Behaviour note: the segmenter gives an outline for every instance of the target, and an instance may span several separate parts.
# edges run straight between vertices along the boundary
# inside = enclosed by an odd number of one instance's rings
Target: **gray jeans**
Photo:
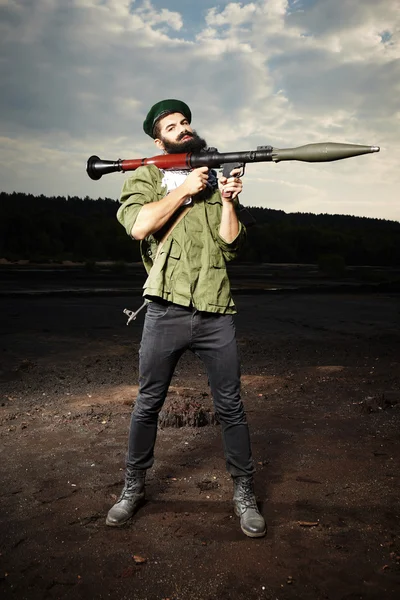
[[[240,395],[240,368],[233,320],[232,316],[203,312],[173,304],[160,304],[152,301],[147,308],[139,354],[139,391],[131,420],[128,449],[127,465],[136,469],[149,469],[154,461],[154,447],[156,439],[158,415],[163,405],[174,370],[182,354],[188,349],[194,352],[205,364],[215,408],[221,425],[227,469],[232,476],[250,475],[254,472],[248,427],[244,410]]]

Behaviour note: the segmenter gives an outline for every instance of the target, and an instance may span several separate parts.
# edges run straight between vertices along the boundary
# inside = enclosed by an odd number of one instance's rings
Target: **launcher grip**
[[[241,177],[244,175],[245,169],[245,164],[243,163],[236,162],[232,163],[226,163],[222,165],[222,175],[227,178],[233,177],[232,176],[232,171],[236,169],[240,169],[240,173],[235,175],[235,177]],[[222,194],[222,196],[227,198],[231,197],[232,194],[229,192]]]
[[[241,168],[241,172],[235,177],[242,177],[244,174],[245,168],[245,164],[243,163],[236,162],[234,163],[226,163],[222,165],[222,175],[227,178],[228,178],[232,177],[231,172],[235,169]]]

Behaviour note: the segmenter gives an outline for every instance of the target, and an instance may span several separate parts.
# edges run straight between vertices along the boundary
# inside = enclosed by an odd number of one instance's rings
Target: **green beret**
[[[191,122],[191,112],[188,106],[182,101],[174,99],[166,99],[155,104],[149,111],[143,124],[143,129],[145,133],[151,137],[153,137],[153,129],[158,119],[169,114],[176,113],[181,113],[186,117],[189,123]]]

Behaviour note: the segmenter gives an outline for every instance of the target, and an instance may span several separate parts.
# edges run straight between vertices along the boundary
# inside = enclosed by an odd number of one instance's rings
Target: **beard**
[[[165,150],[168,154],[175,154],[193,152],[200,152],[206,149],[207,145],[206,141],[199,136],[195,131],[190,132],[188,131],[181,133],[177,141],[173,142],[169,141],[164,138],[160,136],[160,138],[163,143]],[[193,136],[184,142],[178,141],[186,135]]]

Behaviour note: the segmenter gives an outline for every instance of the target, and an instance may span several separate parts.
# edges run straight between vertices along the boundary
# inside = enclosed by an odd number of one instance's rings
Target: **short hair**
[[[159,139],[161,135],[161,121],[164,116],[168,116],[166,115],[162,115],[156,122],[153,127],[153,131],[152,135],[153,139]],[[172,113],[167,113],[170,114]]]

